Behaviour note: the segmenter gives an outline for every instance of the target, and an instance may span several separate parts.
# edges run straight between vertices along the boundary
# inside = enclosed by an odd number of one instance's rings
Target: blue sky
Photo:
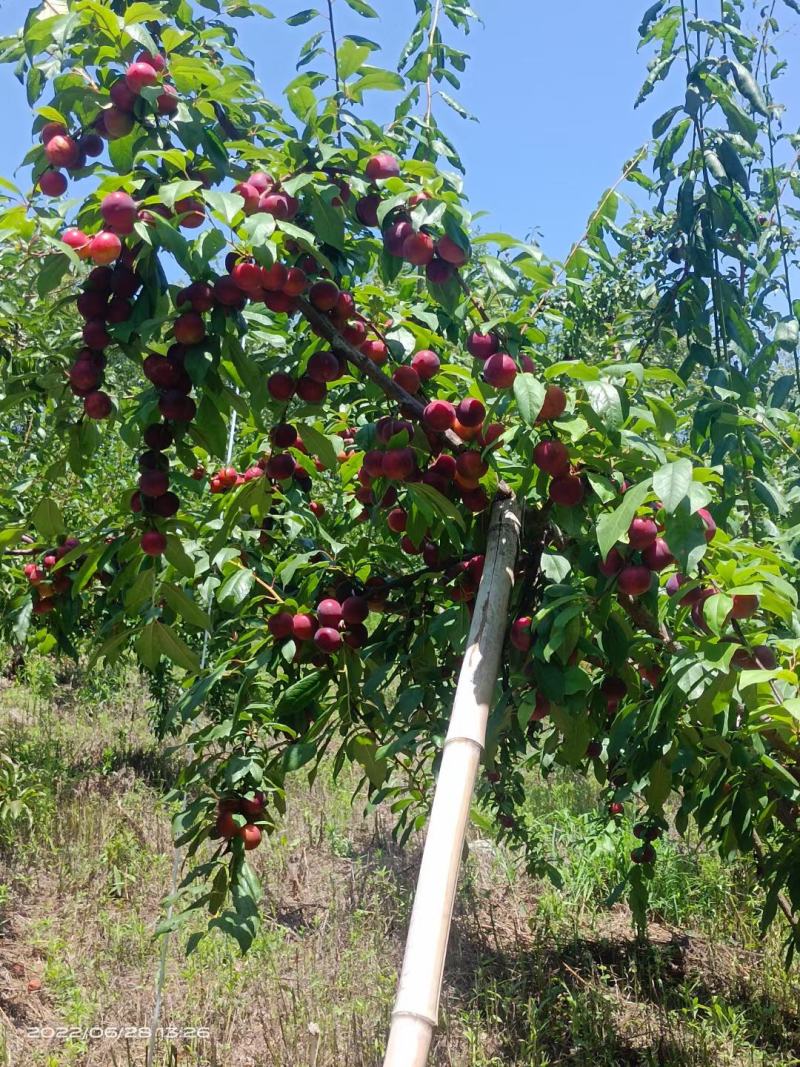
[[[679,71],[637,111],[633,106],[649,57],[636,51],[638,25],[646,0],[564,0],[556,5],[538,0],[475,0],[474,5],[486,22],[473,30],[463,47],[472,57],[458,98],[481,122],[464,122],[439,101],[437,112],[459,147],[467,172],[467,189],[473,208],[490,212],[484,226],[523,237],[537,230],[546,253],[563,258],[605,188],[615,181],[625,161],[648,138],[653,119],[682,96]],[[240,20],[243,48],[254,58],[267,94],[276,99],[294,75],[294,56],[315,25],[287,28],[283,19],[308,4],[303,0],[266,0],[278,18]],[[380,22],[355,17],[342,0],[334,0],[340,32],[357,32],[381,42],[385,50],[376,61],[392,68],[413,19],[412,0],[371,0],[381,15]],[[22,87],[7,68],[0,68],[0,97],[4,102],[2,123],[3,171],[8,176],[30,144],[30,115]],[[779,14],[787,28],[781,46],[792,67],[782,86],[781,98],[789,103],[800,95],[800,18],[784,7]],[[29,5],[21,0],[7,0],[0,10],[0,33],[10,32],[23,21]]]

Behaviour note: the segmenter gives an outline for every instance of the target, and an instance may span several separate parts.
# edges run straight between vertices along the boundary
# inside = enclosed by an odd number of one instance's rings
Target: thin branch
[[[336,105],[336,129],[337,143],[341,149],[342,143],[341,138],[340,111],[342,95],[340,74],[338,60],[338,51],[334,20],[333,7],[333,0],[327,0],[328,16],[333,55],[336,91],[335,97]]]
[[[636,155],[626,166],[612,187],[607,190],[597,207],[590,217],[583,235],[573,244],[563,264],[555,276],[551,284],[545,291],[531,313],[531,318],[535,318],[544,305],[549,294],[554,290],[566,273],[572,260],[588,238],[592,227],[604,209],[606,204],[619,187],[628,177],[648,151],[647,146],[643,146]]]
[[[428,42],[428,72],[426,82],[426,88],[427,100],[425,118],[425,124],[426,128],[430,127],[432,115],[432,102],[433,98],[432,81],[434,58],[434,39],[436,34],[441,8],[441,0],[436,0],[431,25]]]
[[[482,322],[487,322],[489,317],[479,300],[473,296],[460,273],[456,270],[455,276],[460,288],[467,299],[480,318]]]
[[[388,397],[397,401],[411,417],[421,422],[424,409],[422,402],[381,371],[377,365],[346,340],[329,319],[316,310],[306,299],[298,298],[298,304],[303,314],[320,335],[330,343],[334,352],[356,366],[366,376],[376,383]],[[447,430],[439,435],[450,447],[454,452],[463,452],[466,448],[465,442],[452,430]]]
[[[665,624],[660,623],[645,609],[633,599],[627,596],[619,595],[618,601],[625,612],[635,624],[659,642],[670,652],[674,654],[683,651],[683,647],[673,636]]]
[[[775,158],[775,140],[771,110],[772,102],[769,84],[765,82],[765,92],[768,106],[767,131],[768,135],[770,166],[774,199],[774,209],[778,230],[778,238],[784,274],[786,297],[790,315],[794,315],[789,263],[786,248],[780,197],[778,193]],[[793,357],[796,385],[800,392],[800,359],[796,345],[793,352]]]

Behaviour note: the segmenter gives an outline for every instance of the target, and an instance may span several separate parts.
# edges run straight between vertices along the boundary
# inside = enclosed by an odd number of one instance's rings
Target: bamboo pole
[[[507,622],[507,612],[519,542],[520,512],[515,499],[498,499],[492,509],[483,576],[477,596],[465,655],[462,663],[429,822],[384,1063],[384,1067],[425,1067],[438,1013],[446,951],[470,806],[484,743],[490,704],[496,683]]]

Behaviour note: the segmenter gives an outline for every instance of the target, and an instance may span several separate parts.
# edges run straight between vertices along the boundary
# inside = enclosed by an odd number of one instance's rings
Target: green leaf
[[[653,475],[653,489],[660,498],[667,513],[672,514],[687,495],[692,482],[693,468],[691,461],[687,459],[681,459],[664,466]]]
[[[768,117],[770,113],[766,100],[760,88],[752,74],[748,69],[734,59],[728,59],[728,65],[733,74],[734,80],[740,93],[746,98],[753,110],[764,117]]]
[[[30,598],[26,598],[15,616],[11,631],[14,637],[20,644],[24,643],[28,634],[33,617],[33,600]]]
[[[155,579],[155,570],[151,565],[138,574],[124,595],[124,603],[127,613],[137,614],[152,601]]]
[[[800,325],[796,318],[787,318],[782,320],[777,324],[774,336],[774,343],[779,347],[788,351],[794,351],[800,342]]]
[[[720,636],[726,627],[728,618],[733,605],[733,598],[723,593],[717,593],[708,598],[703,605],[703,613],[706,621],[714,634]]]
[[[602,421],[605,426],[611,429],[617,429],[621,427],[624,421],[622,402],[619,390],[609,382],[600,381],[598,382],[586,382],[585,387],[591,408]]]
[[[286,772],[296,771],[309,762],[315,757],[317,750],[315,745],[308,742],[290,745],[284,752],[283,761],[283,767]]]
[[[160,588],[160,593],[171,608],[189,624],[200,629],[210,629],[211,623],[209,615],[183,590],[179,587],[168,583],[163,583]]]
[[[87,665],[87,670],[89,670],[101,659],[108,659],[109,655],[125,644],[136,630],[132,627],[120,631],[114,634],[98,647],[90,658]]]
[[[59,505],[51,498],[45,497],[37,504],[31,515],[31,522],[38,532],[46,539],[52,539],[64,534],[67,530]]]
[[[519,412],[525,423],[530,426],[534,425],[544,403],[546,388],[532,373],[517,373],[513,383],[513,390]]]
[[[727,178],[732,182],[738,183],[748,196],[750,192],[749,178],[738,154],[728,139],[723,137],[719,141],[716,147],[716,153],[724,169]]]
[[[312,20],[315,17],[319,16],[319,11],[312,9],[304,9],[287,18],[286,21],[289,26],[297,26],[305,24]]]
[[[684,500],[678,507],[674,514],[667,516],[665,524],[665,538],[683,573],[691,574],[705,554],[708,546],[704,534],[704,527],[700,517],[690,512],[689,500]]]
[[[152,671],[156,669],[161,657],[161,653],[156,640],[156,620],[153,620],[145,626],[136,642],[135,648],[141,662]]]
[[[369,18],[379,18],[378,13],[368,4],[363,0],[345,0],[349,7],[364,17]]]
[[[227,451],[228,428],[218,408],[210,394],[206,392],[202,397],[198,406],[197,414],[190,427],[190,434],[206,451],[220,459],[225,459]]]
[[[755,476],[751,476],[754,491],[759,500],[764,504],[773,516],[779,516],[786,513],[788,506],[786,500],[781,492],[775,485]]]
[[[680,105],[670,109],[662,115],[653,123],[652,132],[653,138],[660,138],[667,130],[676,116],[682,109]]]
[[[456,100],[444,91],[439,90],[438,94],[443,101],[462,118],[477,121],[473,115],[468,111]]]
[[[304,710],[312,704],[328,686],[330,680],[321,672],[315,671],[289,686],[282,694],[275,708],[275,713],[278,718]]]
[[[726,117],[729,129],[732,133],[739,134],[751,145],[755,145],[758,139],[759,131],[758,125],[739,105],[731,96],[723,91],[718,97],[718,102]]]
[[[222,73],[214,68],[209,61],[174,53],[170,57],[170,73],[180,94],[191,93],[217,89],[223,84],[224,80]]]
[[[298,85],[289,89],[286,95],[291,109],[298,119],[307,124],[312,124],[316,122],[317,115],[316,106],[316,98],[311,88],[306,85]]]
[[[388,767],[387,760],[376,758],[376,754],[378,747],[377,743],[369,737],[364,735],[357,735],[351,739],[348,747],[350,758],[361,765],[364,769],[373,787],[379,789],[387,777]]]
[[[405,490],[423,507],[427,505],[441,518],[454,523],[462,530],[466,529],[463,517],[450,500],[437,491],[434,487],[421,483],[408,483]]]
[[[352,40],[345,40],[338,50],[337,55],[340,79],[346,80],[359,70],[370,55],[371,49],[367,47],[356,45]]]
[[[645,791],[646,800],[651,809],[661,809],[670,793],[672,784],[672,773],[665,760],[660,760],[651,768],[649,776],[650,781]]]
[[[65,254],[57,254],[46,257],[37,276],[36,282],[37,292],[40,297],[44,297],[58,286],[70,268],[70,258]]]
[[[791,373],[780,377],[774,383],[770,400],[770,406],[778,408],[783,407],[787,399],[794,389],[795,379]]]
[[[675,155],[682,145],[691,126],[691,120],[687,118],[678,123],[666,136],[660,143],[655,158],[655,163],[663,174],[668,174]]]
[[[158,53],[159,48],[157,43],[146,27],[138,23],[136,23],[125,26],[125,32],[129,38],[134,41],[144,49],[152,54]]]
[[[480,260],[491,280],[501,288],[515,293],[517,289],[517,283],[514,277],[501,260],[495,257],[487,256],[481,256]]]
[[[19,542],[22,536],[25,532],[25,527],[8,527],[0,531],[0,550],[8,548]]]
[[[665,6],[666,0],[656,0],[645,12],[638,29],[639,36],[644,37],[648,30]]]
[[[255,582],[255,577],[252,571],[243,567],[235,570],[220,587],[217,592],[217,601],[230,608],[240,604],[249,594]]]
[[[329,471],[338,468],[338,454],[336,449],[329,438],[311,425],[301,423],[296,427],[303,442],[311,455],[316,456]]]
[[[203,198],[213,211],[219,215],[229,226],[233,226],[235,221],[243,212],[243,198],[235,193],[212,190],[203,190]]]
[[[345,234],[343,212],[334,206],[313,190],[308,190],[306,197],[315,226],[315,230],[320,240],[339,250],[343,250]]]
[[[201,670],[200,660],[197,654],[174,632],[170,626],[155,621],[150,624],[153,628],[153,639],[155,646],[161,653],[177,665],[190,672],[197,673]]]
[[[599,549],[603,560],[605,560],[610,550],[627,532],[638,508],[644,503],[651,491],[651,480],[648,479],[631,487],[625,492],[622,503],[612,512],[601,516],[597,523],[596,532]]]
[[[275,220],[273,216],[262,213],[257,213],[245,219],[239,230],[254,249],[268,245],[269,239],[275,231]]]
[[[402,90],[405,85],[403,78],[394,72],[378,68],[372,68],[362,67],[362,76],[356,81],[349,84],[352,92],[359,94],[367,90],[396,91]]]
[[[194,578],[195,574],[195,563],[186,552],[180,538],[173,534],[167,534],[167,546],[165,554],[167,560],[179,573],[188,578]]]
[[[109,158],[115,170],[120,174],[126,174],[132,169],[135,147],[140,135],[135,127],[130,134],[110,141],[108,145]]]
[[[156,21],[163,19],[164,15],[163,9],[156,5],[138,0],[127,7],[124,14],[124,22],[126,26],[139,22]]]

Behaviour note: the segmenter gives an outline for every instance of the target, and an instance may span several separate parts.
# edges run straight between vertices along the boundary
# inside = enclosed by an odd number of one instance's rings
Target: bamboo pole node
[[[499,671],[519,542],[521,522],[519,503],[510,495],[496,498],[491,513],[484,567],[458,681],[425,842],[384,1063],[384,1067],[425,1067],[435,1027],[438,1023],[439,1003],[446,952],[470,807],[485,740],[489,711]]]

